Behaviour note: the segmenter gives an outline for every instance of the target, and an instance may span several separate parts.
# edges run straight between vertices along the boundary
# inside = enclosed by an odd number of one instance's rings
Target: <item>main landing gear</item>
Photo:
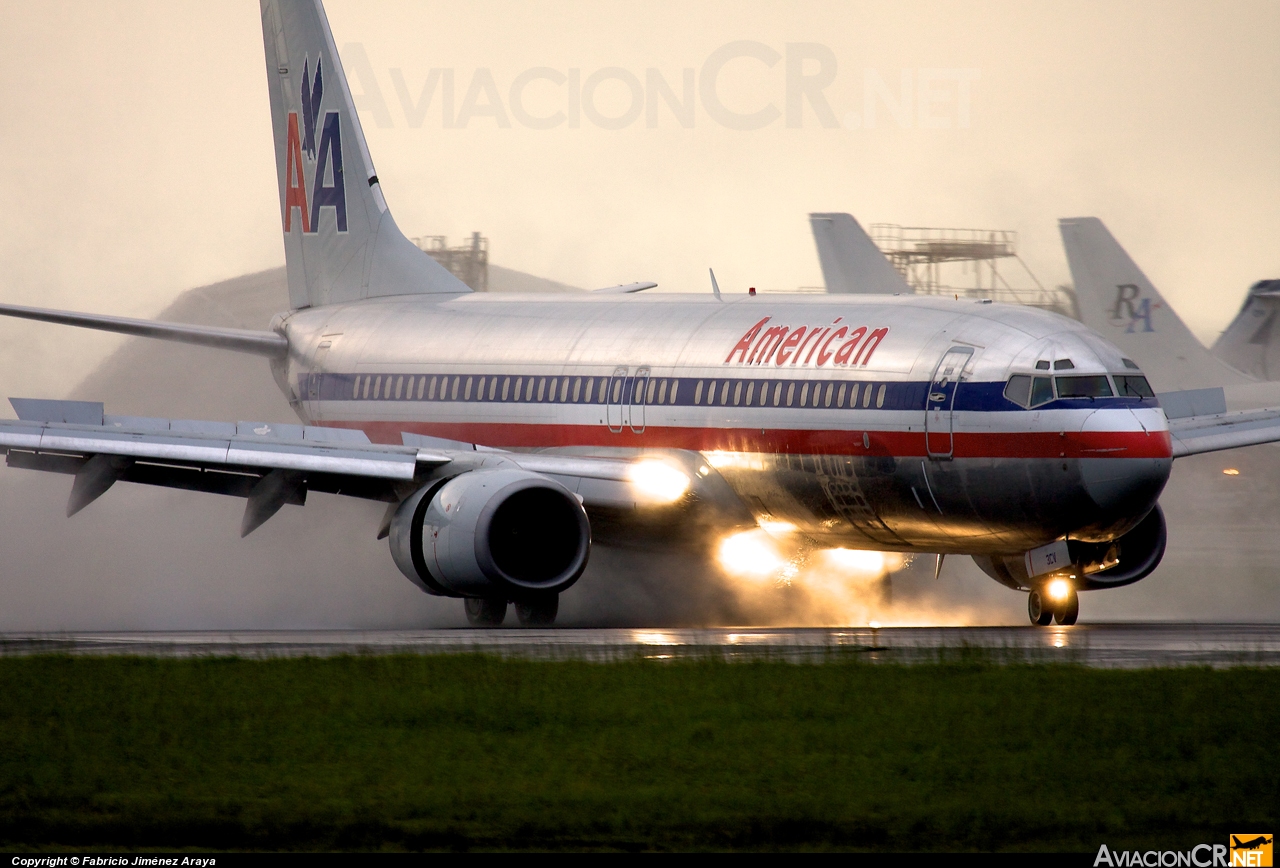
[[[1032,589],[1028,596],[1028,615],[1033,625],[1046,626],[1053,622],[1064,626],[1075,625],[1079,614],[1079,602],[1077,592],[1069,586],[1062,590],[1049,588]],[[1060,590],[1057,594],[1052,593],[1053,590]]]
[[[520,623],[525,626],[549,626],[553,624],[558,612],[558,593],[534,595],[515,601],[516,614]],[[467,598],[464,602],[468,622],[474,627],[496,627],[502,625],[507,612],[508,602],[505,598]]]

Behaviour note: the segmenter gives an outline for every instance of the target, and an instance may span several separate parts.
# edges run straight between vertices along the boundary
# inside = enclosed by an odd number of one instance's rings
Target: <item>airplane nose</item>
[[[1080,474],[1084,489],[1097,508],[1097,518],[1093,524],[1098,528],[1129,520],[1136,520],[1147,514],[1157,501],[1168,479],[1172,465],[1172,458],[1090,458],[1080,460]]]

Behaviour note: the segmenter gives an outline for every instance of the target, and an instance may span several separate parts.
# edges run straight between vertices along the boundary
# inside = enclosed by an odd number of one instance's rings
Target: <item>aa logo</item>
[[[1247,868],[1270,868],[1273,864],[1273,835],[1259,834],[1233,834],[1230,838],[1229,847],[1230,857],[1229,866],[1247,866]]]
[[[1140,298],[1141,292],[1139,286],[1132,284],[1117,285],[1117,292],[1114,304],[1110,311],[1110,318],[1115,326],[1126,326],[1125,333],[1134,333],[1135,331],[1154,332],[1151,319],[1153,306],[1150,298]]]
[[[303,67],[300,95],[301,116],[301,132],[299,126],[299,112],[289,111],[287,123],[286,169],[284,232],[290,233],[294,210],[298,209],[303,233],[310,234],[319,231],[320,214],[323,207],[334,207],[337,232],[347,232],[340,117],[338,111],[326,111],[321,119],[321,104],[324,93],[322,62],[317,58],[314,80],[310,77],[309,58]],[[308,192],[307,173],[305,166],[311,168],[312,181]]]

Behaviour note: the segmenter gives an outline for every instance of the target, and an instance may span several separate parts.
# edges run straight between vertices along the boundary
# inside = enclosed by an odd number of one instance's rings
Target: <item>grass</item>
[[[1166,849],[1224,841],[1228,831],[1271,827],[1280,806],[1274,747],[1280,724],[1277,669],[1103,671],[1067,666],[793,664],[699,662],[547,663],[464,655],[269,660],[0,657],[0,842],[7,848],[64,847],[280,849],[655,848],[796,848],[1084,850],[1148,845]]]

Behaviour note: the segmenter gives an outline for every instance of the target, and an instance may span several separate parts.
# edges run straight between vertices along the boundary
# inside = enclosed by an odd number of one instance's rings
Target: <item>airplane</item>
[[[1248,850],[1257,849],[1272,843],[1273,838],[1262,835],[1247,841],[1241,841],[1238,837],[1233,835],[1231,849],[1244,849]]]
[[[1080,592],[1124,586],[1150,575],[1162,557],[1167,533],[1158,500],[1176,457],[1280,439],[1280,409],[1167,419],[1143,372],[1114,345],[1080,323],[1034,308],[914,295],[749,294],[709,292],[654,295],[643,282],[573,296],[474,293],[404,238],[387,207],[320,0],[260,0],[289,300],[265,331],[219,328],[7,305],[5,315],[262,355],[302,424],[115,417],[95,402],[10,399],[19,419],[0,422],[0,445],[9,466],[73,475],[68,515],[83,509],[121,481],[244,497],[243,535],[316,490],[387,503],[378,532],[403,575],[428,594],[460,598],[472,625],[500,625],[512,602],[522,624],[551,624],[561,595],[582,575],[592,545],[699,545],[742,532],[788,535],[810,546],[970,556],[992,579],[1026,594],[1032,624],[1075,623]]]
[[[1223,388],[1228,406],[1247,407],[1280,401],[1280,344],[1272,340],[1280,310],[1280,280],[1263,280],[1252,285],[1237,316],[1210,349],[1203,346],[1098,217],[1064,218],[1059,224],[1083,322],[1108,338],[1151,374],[1151,379],[1159,391]]]

